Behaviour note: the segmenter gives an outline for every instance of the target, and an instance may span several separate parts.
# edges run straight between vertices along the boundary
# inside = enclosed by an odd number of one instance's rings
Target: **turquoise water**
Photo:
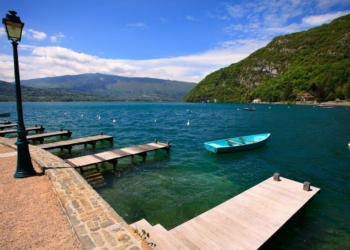
[[[121,173],[106,172],[107,187],[96,190],[129,224],[145,217],[152,225],[159,223],[170,229],[196,216],[244,191],[270,177],[277,171],[282,176],[299,182],[310,181],[312,185],[321,188],[321,192],[303,209],[294,216],[264,247],[269,248],[306,249],[350,249],[350,151],[348,147],[350,140],[350,108],[342,107],[323,109],[310,106],[256,105],[257,112],[243,111],[243,105],[233,104],[141,103],[129,103],[23,103],[26,128],[37,124],[44,125],[47,132],[59,130],[60,128],[73,130],[73,138],[103,133],[114,136],[114,148],[119,148],[152,142],[155,138],[162,142],[171,141],[172,148],[168,156],[162,150],[148,155],[146,162],[142,162],[142,158],[127,159],[121,162],[121,166],[128,167],[128,171]],[[259,133],[272,133],[271,138],[265,147],[251,151],[222,155],[209,154],[205,149],[202,142],[224,138]],[[12,111],[11,121],[16,121],[16,103],[0,103],[0,111]],[[94,151],[110,150],[110,146],[106,143]],[[89,153],[85,150],[76,150],[74,156]],[[72,155],[64,154],[59,157],[68,158]]]

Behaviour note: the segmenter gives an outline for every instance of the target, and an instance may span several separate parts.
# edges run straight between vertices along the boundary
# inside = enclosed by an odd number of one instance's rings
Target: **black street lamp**
[[[28,142],[26,136],[26,131],[23,118],[22,102],[21,93],[18,58],[18,54],[17,50],[18,44],[21,40],[22,30],[24,26],[20,19],[15,11],[9,11],[10,14],[6,14],[6,18],[2,18],[2,22],[5,26],[8,39],[12,41],[13,49],[14,61],[14,65],[15,83],[16,91],[17,113],[18,117],[17,134],[18,134],[16,143],[17,147],[17,167],[16,171],[14,175],[15,178],[22,178],[32,176],[37,174],[33,167],[29,151]]]

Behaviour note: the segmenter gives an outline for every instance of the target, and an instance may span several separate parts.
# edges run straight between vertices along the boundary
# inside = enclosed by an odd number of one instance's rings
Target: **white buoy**
[[[113,123],[117,122],[115,121],[117,120],[113,119]]]
[[[349,142],[348,147],[350,147],[350,143]]]
[[[189,120],[187,123],[187,126],[191,125],[190,124]]]
[[[83,117],[83,114],[80,116]]]
[[[157,122],[156,118],[154,121],[155,122]]]

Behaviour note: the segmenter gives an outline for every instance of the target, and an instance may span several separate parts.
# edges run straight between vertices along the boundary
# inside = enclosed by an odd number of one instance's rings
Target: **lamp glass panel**
[[[6,26],[9,38],[13,38],[20,39],[21,37],[22,30],[23,26],[21,23],[17,23],[9,21],[6,21]]]

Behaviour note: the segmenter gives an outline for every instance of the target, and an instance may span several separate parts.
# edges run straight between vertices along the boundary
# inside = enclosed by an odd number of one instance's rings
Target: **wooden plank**
[[[188,246],[193,245],[202,249],[256,249],[260,247],[282,226],[317,193],[321,190],[312,186],[310,191],[303,190],[303,184],[281,177],[279,182],[270,178],[255,186],[210,210],[178,226],[170,231],[173,234],[184,244]]]
[[[144,144],[142,145],[141,145],[130,147],[115,150],[104,152],[91,155],[89,156],[93,156],[98,159],[97,161],[93,161],[87,160],[88,158],[87,156],[83,156],[70,159],[69,159],[68,163],[71,162],[76,167],[83,167],[94,164],[102,163],[108,161],[117,160],[126,157],[145,154],[147,152],[155,149],[154,146],[148,144]],[[156,149],[169,148],[169,145],[165,144],[156,143],[154,144],[159,144],[161,145],[157,145]]]
[[[87,155],[89,156],[80,157],[69,159],[66,160],[66,162],[74,164],[76,166],[87,165],[91,165],[99,163],[100,161],[99,159],[94,157],[95,156]]]
[[[38,145],[36,146],[44,149],[53,149],[58,148],[71,147],[76,145],[85,144],[85,143],[101,141],[106,140],[112,140],[113,138],[113,136],[103,135],[98,135],[96,136],[86,137],[75,139],[68,140],[50,143]]]
[[[222,248],[223,245],[224,246],[228,246],[232,245],[236,243],[232,236],[232,231],[230,231],[225,228],[220,224],[214,223],[212,220],[208,221],[198,216],[192,220],[190,224],[196,232],[201,232],[201,237],[206,241],[220,242],[221,246],[217,246],[218,248]]]
[[[38,127],[40,126],[36,126],[34,127],[26,128],[26,130],[27,132],[32,131],[37,131],[35,132],[43,131],[46,129],[42,126]],[[3,136],[7,134],[13,133],[17,133],[17,129],[11,129],[9,130],[1,130],[0,132],[0,136]]]
[[[0,125],[0,130],[3,130],[5,128],[16,127],[17,125],[17,123],[12,123],[8,124]]]
[[[189,248],[184,245],[178,240],[169,233],[162,225],[158,224],[152,227],[160,234],[162,234],[164,239],[165,239],[171,243],[171,245],[175,247],[175,249],[180,250],[190,250],[190,248]]]
[[[52,132],[44,133],[40,134],[30,135],[27,136],[27,140],[36,140],[45,138],[49,137],[60,136],[71,136],[72,132],[71,132],[68,130],[63,131],[63,130],[61,131]]]

